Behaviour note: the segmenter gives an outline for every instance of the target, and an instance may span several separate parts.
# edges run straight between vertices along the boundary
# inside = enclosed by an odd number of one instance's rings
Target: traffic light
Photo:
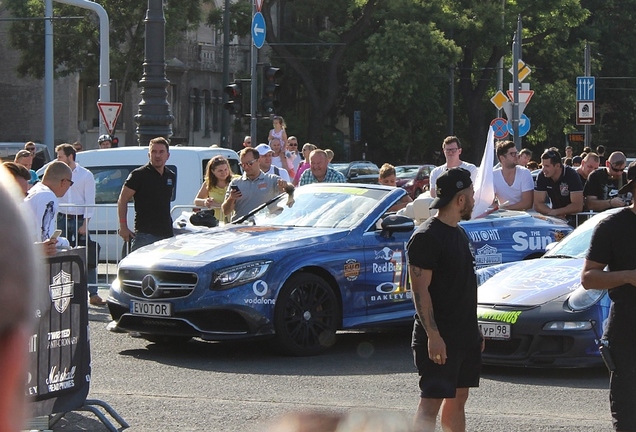
[[[111,143],[113,148],[118,147],[119,142],[119,138],[117,137],[112,137]]]
[[[276,98],[281,86],[275,81],[284,73],[279,68],[273,67],[269,64],[264,64],[263,67],[262,96],[261,105],[263,114],[268,115],[274,114],[280,105],[280,102]]]
[[[230,84],[224,88],[225,93],[229,95],[229,100],[224,104],[224,108],[229,111],[230,114],[239,116],[243,114],[242,105],[242,84],[241,80],[236,79],[233,84]]]

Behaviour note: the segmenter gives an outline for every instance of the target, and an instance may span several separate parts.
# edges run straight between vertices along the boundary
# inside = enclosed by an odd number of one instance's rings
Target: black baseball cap
[[[429,208],[436,209],[440,209],[447,205],[455,196],[459,192],[470,187],[472,184],[471,176],[469,171],[461,167],[457,167],[448,170],[439,176],[436,181],[436,197],[431,204]]]
[[[627,173],[627,177],[628,181],[618,192],[620,194],[624,194],[629,192],[633,192],[634,181],[636,178],[636,161],[634,161],[630,163]]]

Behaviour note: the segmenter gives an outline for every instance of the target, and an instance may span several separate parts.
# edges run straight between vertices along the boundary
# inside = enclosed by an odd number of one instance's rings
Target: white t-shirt
[[[32,218],[31,222],[35,235],[34,241],[39,242],[45,241],[51,237],[56,228],[57,223],[58,199],[49,187],[40,182],[35,185],[29,190],[27,195],[24,200],[25,205],[30,211]]]
[[[534,190],[534,184],[530,170],[518,165],[514,168],[516,169],[514,181],[512,185],[507,184],[503,176],[502,170],[501,168],[493,170],[493,182],[495,195],[501,205],[502,204],[508,201],[508,205],[516,204],[522,200],[522,193],[528,191]]]
[[[287,182],[291,181],[288,173],[285,169],[277,167],[276,168],[278,168],[278,173],[276,172],[274,168],[275,168],[272,163],[269,170],[266,174],[276,175]]]
[[[430,174],[429,185],[429,189],[432,191],[436,189],[436,180],[441,174],[447,170],[447,163],[437,167],[432,170]],[[476,180],[477,170],[476,166],[467,162],[462,161],[458,167],[466,169],[470,172],[471,176],[471,181],[474,183]]]

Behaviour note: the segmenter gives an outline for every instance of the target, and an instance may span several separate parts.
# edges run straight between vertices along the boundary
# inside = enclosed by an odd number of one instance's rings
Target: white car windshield
[[[360,222],[389,192],[388,190],[362,188],[346,186],[322,186],[315,187],[310,185],[297,188],[293,195],[293,202],[289,201],[288,195],[284,194],[270,204],[252,215],[248,220],[253,220],[256,225],[313,227],[328,228],[351,228]]]
[[[598,214],[575,229],[572,233],[567,236],[545,254],[543,258],[558,257],[584,258],[590,245],[592,235],[595,228],[600,221],[612,213],[611,211]]]

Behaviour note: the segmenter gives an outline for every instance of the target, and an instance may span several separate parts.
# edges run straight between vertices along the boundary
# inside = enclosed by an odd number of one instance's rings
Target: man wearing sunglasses
[[[563,164],[560,153],[554,148],[544,151],[541,157],[542,163],[542,172],[538,174],[534,195],[534,209],[538,212],[545,215],[566,219],[571,226],[576,226],[576,214],[583,210],[583,186],[579,176],[574,169]],[[546,196],[550,198],[551,206],[546,205]]]
[[[590,174],[584,188],[584,195],[587,209],[598,212],[612,208],[619,207],[624,207],[630,204],[632,197],[625,194],[619,194],[619,190],[627,183],[627,175],[624,170],[626,166],[626,156],[621,152],[612,152],[605,163],[605,167],[599,168]]]
[[[69,188],[73,185],[72,172],[69,166],[63,162],[59,161],[52,161],[47,167],[43,176],[42,181],[33,186],[29,191],[24,201],[26,207],[31,211],[31,223],[35,227],[33,231],[35,234],[34,241],[38,243],[56,243],[62,240],[62,236],[56,240],[51,238],[57,227],[57,214],[59,206],[59,198],[65,195]],[[46,252],[54,251],[45,247]],[[68,241],[64,240],[67,246]]]
[[[293,186],[278,176],[270,174],[266,174],[261,171],[259,160],[260,156],[259,151],[255,148],[250,147],[242,149],[239,153],[239,158],[244,172],[242,176],[232,180],[226,192],[225,199],[222,205],[223,213],[227,215],[234,213],[231,220],[234,221],[247,214],[252,210],[283,192],[293,193]]]

